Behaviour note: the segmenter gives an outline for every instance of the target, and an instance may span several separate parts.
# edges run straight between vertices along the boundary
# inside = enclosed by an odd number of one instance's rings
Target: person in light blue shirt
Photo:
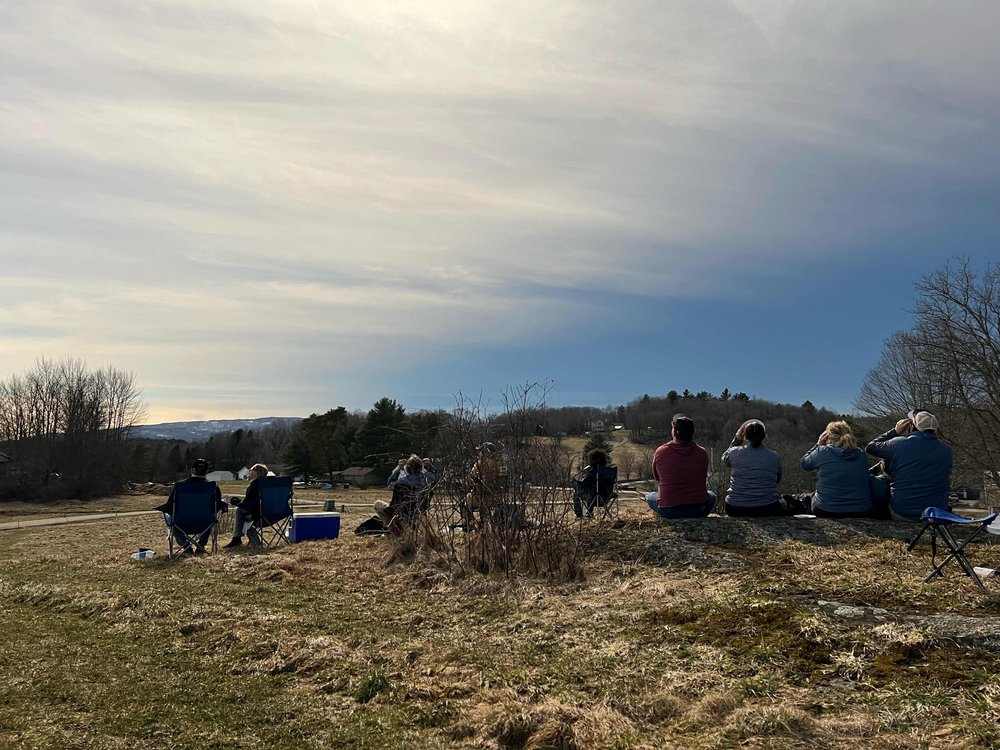
[[[817,471],[817,485],[811,504],[813,514],[822,517],[872,517],[873,505],[870,494],[869,469],[865,454],[859,447],[849,425],[843,420],[828,423],[825,430],[819,437],[816,445],[807,452],[799,463],[805,471]]]
[[[918,521],[923,511],[930,506],[947,511],[950,486],[950,476],[953,460],[952,449],[938,438],[938,419],[928,411],[915,411],[897,423],[895,427],[872,441],[866,448],[867,453],[884,460],[890,477],[890,514],[895,520]]]
[[[765,425],[759,420],[748,420],[738,430],[730,446],[722,456],[722,463],[733,468],[725,505],[726,513],[730,516],[767,516],[788,515],[789,511],[781,503],[777,487],[782,475],[781,461],[777,453],[763,446],[766,435]]]

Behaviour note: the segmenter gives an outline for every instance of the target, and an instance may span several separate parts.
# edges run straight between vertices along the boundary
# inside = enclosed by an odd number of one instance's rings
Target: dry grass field
[[[580,530],[588,547],[586,581],[569,584],[457,574],[420,556],[409,564],[388,563],[393,541],[350,534],[380,491],[299,492],[299,498],[348,502],[342,538],[260,551],[245,548],[194,559],[133,561],[128,555],[140,546],[165,550],[165,530],[158,516],[134,516],[80,525],[0,531],[0,748],[811,748],[993,748],[1000,743],[1000,585],[991,579],[986,597],[952,569],[944,580],[922,585],[930,551],[905,552],[906,526],[868,521],[710,519],[659,524],[637,504],[625,506],[619,525],[591,523]],[[1000,548],[993,537],[970,553],[976,564],[1000,567]],[[97,502],[129,511],[153,506],[157,497],[129,497]],[[242,494],[236,483],[225,494]]]

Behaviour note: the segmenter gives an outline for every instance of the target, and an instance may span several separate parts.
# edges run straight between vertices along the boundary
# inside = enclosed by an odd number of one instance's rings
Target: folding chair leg
[[[909,543],[907,549],[908,552],[912,552],[919,540],[930,525],[928,521],[924,521],[919,530],[916,536]],[[933,536],[933,530],[932,533]]]
[[[963,553],[964,547],[976,537],[983,527],[978,528],[960,544],[957,541],[948,528],[942,526],[939,531],[949,549],[949,553],[940,564],[935,567],[925,580],[927,582],[935,575],[943,575],[941,568],[954,558],[962,568],[966,575],[971,576],[978,587],[985,593],[986,589],[978,575]]]

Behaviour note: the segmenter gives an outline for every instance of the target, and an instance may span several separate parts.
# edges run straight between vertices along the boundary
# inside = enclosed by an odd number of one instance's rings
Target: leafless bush
[[[431,505],[415,526],[397,538],[393,558],[406,559],[422,553],[461,573],[475,572],[506,577],[525,575],[572,581],[584,577],[580,532],[584,523],[575,517],[570,486],[573,459],[557,441],[535,435],[539,411],[543,409],[548,384],[526,384],[503,394],[500,414],[488,414],[484,403],[460,398],[446,429],[448,453],[439,459],[440,473]],[[495,460],[496,477],[483,479],[482,464]],[[476,447],[491,443],[495,452],[490,457]]]

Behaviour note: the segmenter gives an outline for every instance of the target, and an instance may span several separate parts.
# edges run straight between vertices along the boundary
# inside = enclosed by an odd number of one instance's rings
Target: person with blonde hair
[[[857,440],[847,422],[843,421],[829,422],[819,437],[815,446],[804,455],[800,462],[802,469],[817,472],[817,486],[812,498],[812,511],[816,516],[837,518],[854,517],[872,517],[874,510],[870,492],[869,468],[865,453],[858,446]]]

